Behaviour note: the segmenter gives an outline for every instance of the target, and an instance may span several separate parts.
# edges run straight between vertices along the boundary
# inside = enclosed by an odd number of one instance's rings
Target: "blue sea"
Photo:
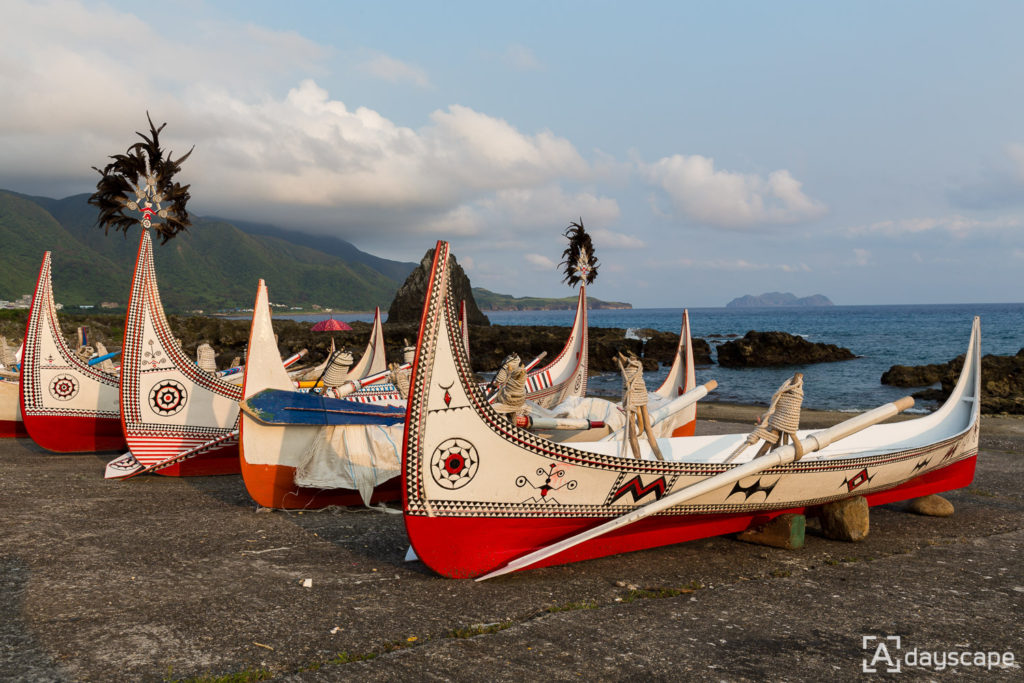
[[[738,369],[721,368],[717,364],[696,368],[697,384],[716,379],[720,385],[707,400],[767,404],[776,388],[798,369],[804,373],[805,408],[856,411],[868,409],[918,390],[883,386],[879,377],[894,364],[913,365],[947,362],[966,351],[974,315],[981,318],[982,354],[1013,355],[1024,346],[1024,304],[960,304],[954,305],[848,306],[801,308],[689,308],[692,335],[709,341],[714,359],[716,344],[751,331],[781,331],[801,336],[812,342],[829,343],[848,348],[859,357],[854,360],[797,367]],[[645,328],[678,333],[683,309],[591,310],[588,316],[590,327],[616,327],[639,331]],[[572,325],[573,311],[487,312],[493,325]],[[591,378],[589,390],[595,393],[619,393],[618,375]],[[659,373],[645,373],[649,388],[660,384],[669,369],[664,366]]]
[[[859,357],[854,360],[797,367],[738,369],[721,368],[716,364],[696,368],[698,384],[714,378],[720,384],[708,400],[766,404],[779,385],[799,369],[804,374],[805,408],[856,411],[868,409],[918,390],[883,386],[879,377],[894,364],[915,365],[946,362],[965,352],[974,315],[981,318],[982,354],[1013,355],[1024,346],[1024,304],[958,304],[944,305],[844,306],[801,308],[689,308],[692,336],[706,339],[711,344],[713,356],[717,344],[750,331],[781,331],[802,336],[810,341],[835,344],[849,349]],[[589,326],[622,328],[638,332],[645,328],[679,333],[682,309],[671,308],[589,311]],[[486,312],[493,325],[572,325],[574,311],[551,311]],[[592,377],[589,388],[592,393],[618,394],[620,381],[617,374]],[[658,373],[646,373],[648,387],[658,387],[669,369],[663,366]],[[340,315],[339,319],[372,321],[372,315]],[[925,403],[918,410],[936,407]]]

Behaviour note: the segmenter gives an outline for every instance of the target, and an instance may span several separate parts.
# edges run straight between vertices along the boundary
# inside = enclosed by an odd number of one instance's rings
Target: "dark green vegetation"
[[[161,246],[158,239],[153,250],[162,299],[168,310],[214,310],[251,306],[258,278],[266,278],[277,303],[308,308],[314,304],[341,310],[371,310],[375,305],[387,306],[405,275],[415,266],[377,258],[353,248],[343,256],[338,254],[346,243],[336,238],[326,238],[329,251],[290,241],[297,233],[280,230],[272,234],[249,234],[227,220],[196,218],[190,231]],[[103,302],[115,302],[126,307],[140,233],[105,235],[96,225],[97,209],[87,204],[87,195],[78,195],[59,200],[21,195],[0,190],[0,240],[4,244],[5,266],[0,273],[0,299],[14,299],[33,292],[44,250],[52,251],[55,298],[66,306],[98,305]]]
[[[483,288],[473,287],[472,292],[477,303],[482,310],[568,310],[575,309],[578,300],[576,295],[562,298],[518,297],[495,293]],[[600,309],[632,309],[632,304],[621,302],[607,302],[587,296],[588,305],[591,310]]]

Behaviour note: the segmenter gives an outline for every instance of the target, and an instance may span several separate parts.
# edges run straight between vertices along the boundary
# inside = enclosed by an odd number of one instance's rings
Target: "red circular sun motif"
[[[431,457],[430,464],[430,471],[435,482],[445,489],[454,490],[462,487],[468,484],[476,474],[479,462],[478,454],[474,446],[464,439],[452,438],[441,443],[435,450]]]
[[[56,399],[62,401],[66,401],[71,399],[78,393],[79,387],[77,380],[73,376],[67,375],[59,375],[51,381],[49,389],[51,396]]]
[[[150,406],[155,413],[162,416],[174,415],[182,410],[187,402],[188,395],[184,385],[172,380],[166,380],[157,384],[150,392]]]

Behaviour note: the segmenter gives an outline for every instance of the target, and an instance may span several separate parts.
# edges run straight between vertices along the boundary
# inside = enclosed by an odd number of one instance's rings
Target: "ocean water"
[[[981,318],[982,354],[1013,355],[1024,346],[1024,304],[960,304],[948,305],[843,306],[804,308],[689,308],[692,336],[706,339],[711,345],[714,359],[716,344],[750,331],[781,331],[802,336],[812,342],[832,343],[849,349],[859,357],[849,361],[777,368],[727,369],[716,364],[696,368],[698,384],[714,378],[720,384],[708,400],[767,404],[776,388],[797,370],[804,373],[805,408],[852,411],[866,410],[918,390],[883,386],[879,377],[894,364],[913,365],[947,362],[966,351],[974,315]],[[638,331],[646,328],[679,333],[682,309],[593,310],[588,313],[590,327],[616,327]],[[487,312],[493,325],[554,325],[570,327],[574,311]],[[591,392],[616,394],[620,391],[618,374],[593,377],[588,388]],[[669,368],[663,366],[658,373],[645,373],[648,386],[654,389],[664,378]],[[915,410],[935,408],[934,404],[920,404]]]

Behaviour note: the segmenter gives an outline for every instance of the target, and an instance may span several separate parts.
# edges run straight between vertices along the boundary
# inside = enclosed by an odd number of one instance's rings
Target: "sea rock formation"
[[[427,285],[434,256],[434,249],[430,249],[426,253],[419,265],[409,276],[397,292],[388,310],[388,322],[397,324],[410,323],[418,325],[422,315]],[[451,289],[456,301],[465,300],[469,325],[490,325],[490,321],[480,310],[473,296],[471,284],[463,269],[452,254],[451,261]]]
[[[1013,356],[984,355],[982,359],[982,412],[988,414],[1006,413],[1024,415],[1024,347]],[[952,392],[965,360],[962,355],[947,363],[919,366],[894,366],[882,375],[881,383],[900,387],[927,386],[941,382],[941,388],[925,390],[912,394],[917,399],[941,402]]]
[[[758,367],[806,364],[847,360],[857,357],[848,349],[825,343],[812,343],[801,337],[783,332],[775,331],[763,332],[749,331],[743,338],[723,343],[718,348],[718,364],[724,367]]]
[[[830,306],[834,305],[828,298],[820,294],[799,298],[788,292],[769,292],[757,296],[753,295],[746,295],[734,299],[727,304],[726,308],[745,307],[786,307],[797,306],[801,307],[814,306]]]

